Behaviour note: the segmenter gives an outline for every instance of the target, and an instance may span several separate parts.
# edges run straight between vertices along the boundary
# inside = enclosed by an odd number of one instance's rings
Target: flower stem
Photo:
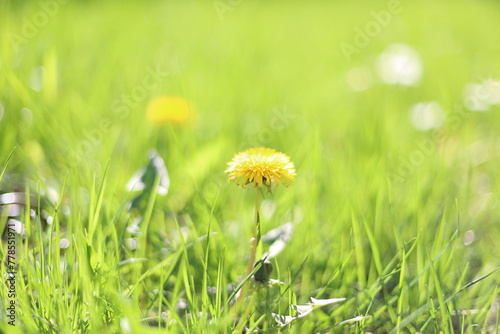
[[[261,238],[260,219],[261,192],[261,188],[257,188],[256,204],[255,209],[255,219],[253,227],[253,235],[250,241],[251,248],[250,251],[250,255],[245,276],[248,277],[251,273],[254,267],[255,262],[256,258],[256,254],[257,248]],[[239,306],[246,296],[250,285],[250,278],[243,286],[237,299],[235,304],[235,308],[239,310]]]

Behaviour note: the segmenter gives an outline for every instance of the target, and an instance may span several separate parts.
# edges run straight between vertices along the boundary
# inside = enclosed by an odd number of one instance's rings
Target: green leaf
[[[149,160],[146,166],[137,171],[127,184],[127,189],[130,191],[141,191],[130,203],[130,209],[143,209],[152,192],[155,190],[155,181],[158,176],[159,178],[159,184],[156,189],[157,194],[163,196],[167,194],[170,186],[170,178],[164,161],[156,150],[151,150],[149,153]]]

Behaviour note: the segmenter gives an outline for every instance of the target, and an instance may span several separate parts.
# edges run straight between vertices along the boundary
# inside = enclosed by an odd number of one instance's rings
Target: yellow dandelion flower
[[[269,189],[272,183],[278,185],[280,181],[287,186],[293,183],[296,174],[294,165],[288,156],[273,149],[260,147],[262,148],[253,148],[237,154],[234,157],[228,164],[229,167],[224,171],[228,174],[229,182],[234,181],[243,187],[248,184],[253,183],[254,187],[261,187],[265,184]]]
[[[181,124],[191,119],[194,114],[192,107],[186,100],[180,97],[172,96],[163,96],[155,99],[150,102],[147,108],[147,118],[153,122],[159,124],[170,122],[178,124]]]

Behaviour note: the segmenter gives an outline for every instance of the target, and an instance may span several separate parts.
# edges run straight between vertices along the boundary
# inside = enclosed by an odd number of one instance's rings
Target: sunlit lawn
[[[499,3],[492,1],[313,1],[44,1],[1,1],[0,10],[0,230],[5,230],[0,255],[8,261],[10,239],[15,241],[15,296],[9,294],[9,261],[2,262],[0,273],[7,287],[0,289],[0,333],[227,333],[248,331],[283,333],[499,333],[500,252],[499,197],[500,132]],[[286,247],[272,259],[271,283],[259,283],[245,276],[255,215],[256,189],[227,183],[226,164],[240,151],[260,146],[273,148],[289,156],[297,172],[293,186],[264,189],[260,215],[262,235],[285,225],[279,239]],[[347,298],[343,301],[322,306],[282,327],[273,314],[296,317],[296,305],[309,305],[312,299]],[[130,190],[132,176],[148,165],[143,190]],[[251,281],[244,307],[233,307],[237,288]],[[9,239],[8,222],[23,222],[24,231]],[[258,255],[267,254],[272,240],[258,247]],[[8,318],[11,301],[15,302],[15,316]],[[169,175],[160,177],[163,160]],[[12,193],[24,205],[12,204]]]

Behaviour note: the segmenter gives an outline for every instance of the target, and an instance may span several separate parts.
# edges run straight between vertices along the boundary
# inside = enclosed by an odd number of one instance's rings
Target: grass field
[[[0,1],[0,6],[0,186],[1,276],[6,288],[0,288],[0,333],[239,333],[246,332],[271,333],[498,333],[500,324],[500,258],[499,189],[500,143],[500,42],[499,1],[248,1],[68,1],[64,0]],[[236,153],[254,147],[271,147],[289,156],[297,172],[293,186],[265,190],[259,210],[262,235],[282,226],[280,240],[286,247],[272,259],[271,283],[258,283],[246,274],[255,214],[256,189],[227,183],[226,166]],[[152,119],[150,102],[161,97],[177,97],[178,105],[163,108],[182,113],[189,109],[188,120]],[[142,191],[126,188],[134,173],[148,165]],[[249,282],[248,297],[240,307],[234,306],[237,289]],[[347,298],[324,306],[308,304],[313,299]],[[256,251],[260,257],[268,251],[271,243],[262,242]],[[169,174],[161,177],[163,160]],[[278,320],[294,320],[280,327]]]

